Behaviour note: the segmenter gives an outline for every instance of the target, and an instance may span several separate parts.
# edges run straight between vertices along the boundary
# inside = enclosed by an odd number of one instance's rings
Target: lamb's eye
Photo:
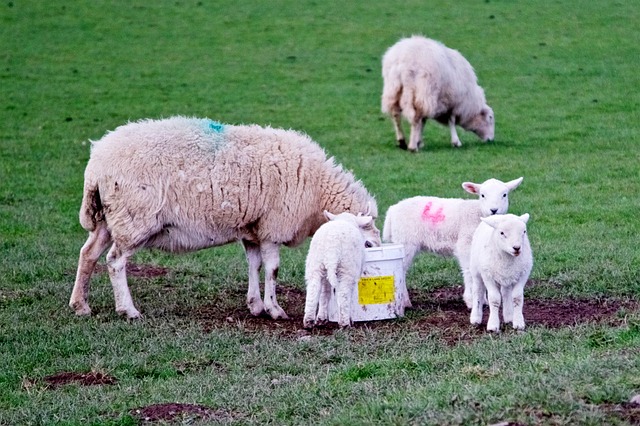
[[[507,196],[506,192],[504,195],[503,193],[503,198],[506,198]]]
[[[481,198],[485,198],[485,195],[483,194],[481,194]]]
[[[504,237],[505,235],[505,233],[501,231],[500,234],[500,235]]]

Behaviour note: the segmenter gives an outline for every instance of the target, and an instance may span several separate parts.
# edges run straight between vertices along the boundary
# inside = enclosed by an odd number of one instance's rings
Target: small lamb
[[[473,301],[470,319],[471,324],[477,325],[481,324],[485,289],[488,297],[490,313],[487,325],[487,331],[498,332],[500,328],[499,311],[502,299],[503,305],[503,318],[505,323],[512,323],[514,329],[522,330],[526,327],[523,315],[523,290],[532,269],[533,263],[532,253],[527,234],[527,223],[529,219],[529,213],[518,216],[511,214],[484,217],[473,236],[471,250],[470,269],[473,280]]]
[[[383,231],[383,241],[404,244],[405,254],[403,263],[405,274],[411,265],[414,257],[419,251],[427,251],[444,256],[455,256],[462,271],[464,282],[464,301],[471,310],[471,278],[469,272],[469,255],[473,234],[482,217],[506,213],[509,205],[508,194],[522,183],[523,177],[505,183],[496,179],[490,179],[482,183],[464,182],[462,188],[480,198],[475,200],[418,196],[403,200],[387,209]],[[409,296],[405,289],[406,307],[411,307]]]
[[[341,327],[351,326],[351,298],[353,290],[361,276],[365,261],[365,247],[381,246],[380,233],[374,225],[374,220],[372,216],[356,216],[350,213],[343,213],[335,215],[325,210],[324,215],[329,221],[321,226],[313,236],[306,261],[305,279],[307,286],[307,291],[303,324],[304,328],[308,328],[325,323],[328,319],[328,311],[331,292],[335,292],[338,311],[338,322]]]

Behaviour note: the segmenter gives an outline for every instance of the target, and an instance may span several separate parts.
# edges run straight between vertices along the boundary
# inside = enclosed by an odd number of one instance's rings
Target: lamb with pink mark
[[[479,197],[475,200],[419,196],[405,199],[387,209],[383,230],[383,242],[404,244],[405,256],[403,262],[405,274],[411,265],[416,254],[423,250],[444,256],[455,256],[459,264],[464,279],[464,300],[468,308],[472,309],[472,281],[469,269],[469,259],[473,233],[483,217],[505,214],[509,205],[508,194],[522,183],[523,177],[505,183],[493,178],[482,183],[464,182],[461,187],[466,191]],[[405,290],[406,307],[411,307],[409,295]]]
[[[483,218],[473,236],[470,257],[470,270],[473,282],[472,299],[472,308],[470,318],[471,324],[477,325],[481,324],[484,299],[486,290],[490,311],[487,327],[487,331],[498,332],[500,328],[499,310],[502,303],[503,309],[503,319],[505,323],[512,323],[514,329],[522,330],[526,327],[523,315],[523,290],[533,266],[533,257],[527,234],[527,223],[529,219],[529,213],[518,216],[509,214]]]

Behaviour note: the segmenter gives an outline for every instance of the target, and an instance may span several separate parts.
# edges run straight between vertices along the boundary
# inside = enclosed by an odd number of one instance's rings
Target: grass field
[[[640,137],[638,115],[640,108],[640,9],[635,1],[377,1],[360,2],[275,0],[270,2],[185,0],[174,1],[88,2],[6,0],[0,4],[0,425],[124,425],[155,422],[144,407],[175,402],[207,407],[160,418],[156,423],[303,424],[349,425],[382,424],[489,424],[505,421],[515,424],[640,424],[640,408],[627,402],[640,391],[640,220]],[[559,324],[531,320],[525,333],[504,332],[496,336],[471,328],[460,298],[439,299],[439,294],[460,294],[461,276],[454,261],[425,254],[418,257],[407,278],[416,306],[404,319],[303,333],[299,306],[304,294],[304,260],[308,245],[281,251],[280,304],[295,320],[277,322],[248,316],[244,303],[248,270],[241,247],[235,244],[180,256],[145,250],[133,257],[141,272],[128,277],[134,300],[145,319],[131,322],[116,316],[110,282],[104,272],[93,275],[91,298],[93,316],[78,319],[67,306],[80,249],[87,235],[77,222],[89,141],[130,120],[179,115],[207,117],[231,124],[251,123],[303,130],[359,177],[378,200],[381,228],[386,209],[400,199],[420,194],[463,198],[462,181],[510,180],[524,175],[524,183],[510,195],[512,213],[531,213],[529,229],[536,264],[525,292],[525,320],[546,305]],[[428,122],[424,137],[426,148],[414,156],[396,148],[391,122],[380,113],[380,61],[385,49],[401,37],[416,33],[433,37],[462,52],[473,65],[496,116],[496,141],[484,145],[473,134],[460,131],[463,148],[451,149],[447,128]],[[51,379],[60,373],[109,378],[103,383],[85,387],[80,379],[57,387]]]

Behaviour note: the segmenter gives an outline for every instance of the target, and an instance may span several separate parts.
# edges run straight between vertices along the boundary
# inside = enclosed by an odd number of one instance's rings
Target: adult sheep
[[[339,165],[306,135],[294,131],[249,125],[225,125],[206,119],[175,117],[162,120],[144,120],[119,127],[92,144],[91,155],[86,168],[80,223],[90,234],[81,251],[76,279],[69,303],[78,315],[91,314],[87,299],[90,278],[99,257],[110,247],[106,260],[115,298],[116,311],[130,318],[141,317],[140,312],[134,306],[126,280],[126,264],[129,257],[143,247],[157,248],[172,252],[192,251],[240,240],[244,247],[249,267],[247,305],[253,316],[265,312],[274,319],[286,319],[287,315],[277,302],[275,290],[280,245],[295,246],[311,235],[326,221],[322,211],[364,213],[377,218],[377,204],[359,180]],[[260,297],[260,268],[264,265],[264,303]]]
[[[471,65],[458,51],[449,48],[437,41],[420,36],[402,39],[388,49],[382,58],[382,74],[384,83],[382,97],[382,112],[391,116],[399,146],[403,149],[407,149],[405,138],[401,125],[401,114],[410,124],[411,128],[408,149],[414,153],[423,145],[422,136],[424,125],[427,119],[433,119],[442,124],[450,126],[451,143],[455,148],[462,145],[456,131],[456,124],[469,131],[476,133],[483,141],[492,140],[494,136],[494,112],[486,103],[484,91],[477,83],[477,78]]]

